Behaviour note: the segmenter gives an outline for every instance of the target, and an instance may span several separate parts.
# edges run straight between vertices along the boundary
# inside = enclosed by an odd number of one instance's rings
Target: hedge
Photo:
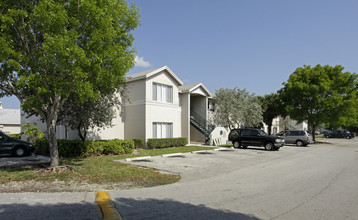
[[[159,138],[157,139],[148,139],[147,144],[148,148],[150,149],[161,148],[176,147],[183,146],[187,145],[188,141],[187,138]]]
[[[62,157],[76,157],[80,156],[87,157],[95,155],[106,155],[113,154],[117,155],[124,154],[129,154],[133,152],[134,146],[134,140],[122,140],[116,139],[114,140],[90,141],[83,142],[80,140],[57,140],[58,146],[59,155]],[[43,138],[37,141],[35,145],[35,153],[43,155],[49,155],[49,145],[48,140]]]
[[[134,143],[136,149],[140,148],[144,148],[145,147],[144,142],[144,140],[142,139],[133,139]]]

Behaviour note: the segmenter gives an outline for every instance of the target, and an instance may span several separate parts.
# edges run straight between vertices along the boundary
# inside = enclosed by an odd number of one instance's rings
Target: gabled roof
[[[183,86],[179,86],[179,88],[180,92],[185,93],[190,93],[194,91],[199,88],[201,88],[206,94],[207,92],[207,94],[210,98],[212,95],[206,87],[201,83],[199,83],[195,84],[187,85]]]
[[[127,82],[136,81],[136,80],[145,79],[150,77],[163,71],[166,71],[179,85],[179,86],[183,85],[183,82],[166,66],[162,66],[164,67],[161,67],[145,71],[133,74],[127,75]]]

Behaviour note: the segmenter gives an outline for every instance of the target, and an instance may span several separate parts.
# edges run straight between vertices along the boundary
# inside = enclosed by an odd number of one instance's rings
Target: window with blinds
[[[172,86],[165,85],[156,83],[153,83],[153,100],[155,101],[168,103],[172,103],[172,90],[173,92]]]
[[[173,128],[173,124],[171,123],[153,123],[153,138],[172,138]]]

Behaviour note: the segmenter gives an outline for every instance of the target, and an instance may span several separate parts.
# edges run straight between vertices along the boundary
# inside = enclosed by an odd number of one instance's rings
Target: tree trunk
[[[78,125],[77,129],[78,133],[79,136],[82,141],[85,142],[86,138],[86,135],[87,133],[85,129],[83,134],[82,132],[81,129],[82,126],[80,125]]]
[[[272,123],[269,123],[268,126],[268,135],[271,135],[272,130],[271,132],[272,128],[271,130],[272,126]]]
[[[312,126],[312,130],[311,133],[312,131],[313,140],[314,144],[316,142],[315,137],[315,131],[316,127],[315,122]]]
[[[54,167],[59,166],[59,159],[58,146],[56,136],[56,117],[52,117],[49,119],[47,119],[47,128],[49,144],[50,152],[50,156],[51,160],[50,167]]]

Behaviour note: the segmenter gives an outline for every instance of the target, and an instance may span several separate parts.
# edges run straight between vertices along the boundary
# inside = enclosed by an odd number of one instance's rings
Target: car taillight
[[[309,137],[307,135],[307,141],[309,141]]]

